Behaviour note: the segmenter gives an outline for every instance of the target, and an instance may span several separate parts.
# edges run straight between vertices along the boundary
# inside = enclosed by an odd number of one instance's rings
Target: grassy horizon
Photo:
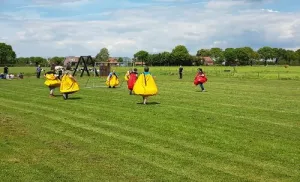
[[[189,76],[194,75],[199,67],[203,68],[206,74],[211,77],[225,77],[229,78],[250,79],[263,79],[276,80],[274,79],[283,80],[300,80],[300,66],[290,66],[286,68],[284,65],[272,65],[268,66],[239,66],[235,67],[227,66],[184,66],[184,75]],[[156,73],[159,75],[178,75],[178,66],[153,66],[155,67],[150,67],[150,71],[155,74]],[[15,75],[21,72],[25,73],[25,76],[30,77],[35,76],[35,67],[11,67],[9,71]],[[118,74],[123,77],[127,70],[131,69],[133,67],[113,67],[110,69],[115,69]],[[144,67],[138,66],[139,73],[143,70]],[[51,69],[46,66],[45,71],[49,71]],[[79,77],[81,73],[77,71],[76,76]],[[84,76],[87,76],[87,73],[85,71]],[[225,70],[229,70],[231,72],[225,72]],[[93,76],[92,72],[89,73]]]

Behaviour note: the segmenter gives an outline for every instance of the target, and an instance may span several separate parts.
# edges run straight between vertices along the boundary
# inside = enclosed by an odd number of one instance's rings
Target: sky
[[[196,54],[197,50],[215,47],[224,48],[249,46],[256,50],[264,46],[279,47],[296,50],[300,48],[300,0],[295,0],[0,0],[0,41],[12,46],[18,57],[40,56],[44,57],[63,56],[81,56],[90,55],[95,56],[105,46],[112,57],[132,57],[138,50],[145,50],[151,53],[170,51],[177,45],[186,45],[191,55]]]

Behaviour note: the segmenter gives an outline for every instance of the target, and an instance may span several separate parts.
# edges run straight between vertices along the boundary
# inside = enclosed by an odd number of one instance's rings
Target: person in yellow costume
[[[106,81],[106,85],[110,88],[112,87],[114,88],[119,85],[119,80],[117,74],[116,75],[115,70],[113,70],[108,76]]]
[[[134,85],[133,90],[133,91],[135,95],[139,95],[143,97],[143,104],[147,104],[147,99],[149,96],[153,96],[157,94],[158,93],[158,89],[156,85],[155,81],[153,77],[149,71],[149,68],[145,66],[144,71],[142,74],[140,74],[137,80]]]
[[[53,70],[46,72],[44,75],[45,79],[46,77],[46,82],[45,80],[44,84],[49,87],[50,93],[49,97],[55,97],[54,94],[54,90],[56,87],[60,87],[61,82],[57,76],[55,74],[54,70]]]
[[[63,75],[61,80],[60,91],[63,95],[64,100],[66,100],[68,99],[68,95],[76,92],[80,90],[79,86],[75,78],[70,74],[70,73],[68,69]]]

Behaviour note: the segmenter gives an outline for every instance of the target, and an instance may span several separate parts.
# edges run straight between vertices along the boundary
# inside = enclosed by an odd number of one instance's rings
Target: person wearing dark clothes
[[[42,68],[41,68],[39,64],[37,68],[36,67],[37,78],[40,78]]]
[[[182,76],[183,68],[180,64],[179,71],[179,78],[182,79]]]
[[[24,78],[24,74],[22,73],[21,73],[18,75],[19,79],[23,79]]]
[[[5,66],[4,69],[4,79],[6,79],[6,77],[8,74],[8,70],[9,70],[7,66]]]
[[[62,69],[59,69],[58,73],[58,77],[61,81],[62,73],[63,75]]]

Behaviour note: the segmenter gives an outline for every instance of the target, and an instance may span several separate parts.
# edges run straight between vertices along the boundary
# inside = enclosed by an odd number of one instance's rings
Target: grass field
[[[59,89],[55,91],[58,96],[54,98],[48,98],[49,90],[43,83],[45,79],[37,79],[33,77],[26,77],[22,80],[0,80],[0,127],[0,181],[231,181],[300,181],[300,82],[296,79],[300,74],[300,67],[277,67],[237,68],[237,76],[224,73],[224,67],[204,67],[209,79],[205,87],[208,92],[199,92],[200,88],[192,85],[196,67],[186,68],[183,80],[177,79],[177,67],[159,68],[149,68],[156,77],[159,94],[150,98],[150,105],[141,105],[142,98],[138,96],[129,96],[125,82],[117,89],[100,88],[88,89],[84,87],[87,77],[77,78],[81,87],[80,91],[70,96],[70,99],[65,101],[59,94]],[[11,68],[11,71],[31,73],[33,68]],[[248,76],[259,72],[268,76],[254,77]],[[117,68],[122,75],[126,72],[125,68]],[[287,80],[277,79],[278,73]],[[104,85],[103,81],[98,85]]]

